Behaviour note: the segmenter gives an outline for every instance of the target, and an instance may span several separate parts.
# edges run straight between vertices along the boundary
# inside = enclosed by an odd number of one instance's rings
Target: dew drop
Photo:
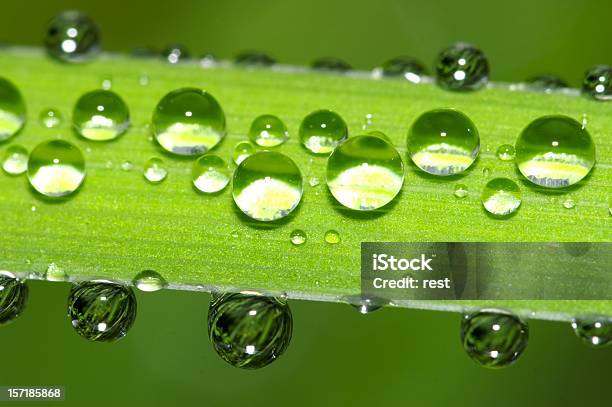
[[[313,61],[311,65],[312,69],[321,71],[334,72],[345,72],[351,70],[352,68],[348,63],[338,58],[330,57],[323,57],[317,59]]]
[[[583,94],[597,100],[603,101],[612,100],[612,66],[606,65],[596,65],[586,72],[582,85],[582,90]]]
[[[121,162],[121,169],[126,172],[131,170],[133,167],[133,165],[131,161],[126,161],[128,160]],[[111,167],[106,166],[109,168]],[[112,167],[112,162],[111,165]]]
[[[26,306],[29,292],[26,282],[7,271],[0,271],[0,325],[6,324],[12,321],[20,315],[24,310]]]
[[[445,49],[439,54],[435,63],[436,79],[437,84],[444,89],[457,91],[474,90],[479,89],[487,84],[489,73],[489,67],[487,59],[482,51],[472,45],[463,43],[456,43]]]
[[[49,128],[55,128],[59,126],[62,122],[63,118],[61,114],[58,110],[51,108],[43,109],[40,113],[39,118],[40,122],[44,127]]]
[[[412,57],[400,56],[387,61],[382,68],[382,74],[386,77],[402,77],[413,83],[420,83],[425,75],[428,73],[424,65]]]
[[[429,111],[424,113],[415,120],[408,134],[407,141],[408,152],[412,160],[419,168],[433,175],[447,176],[463,172],[473,164],[479,152],[480,144],[479,132],[473,122],[464,114],[454,109],[443,108]]]
[[[234,60],[237,65],[253,67],[265,67],[270,66],[276,63],[275,59],[268,55],[262,52],[249,50],[239,53]]]
[[[231,230],[230,236],[233,238],[238,238],[240,235],[238,231],[237,230],[233,230],[232,232]]]
[[[519,358],[526,348],[528,340],[528,325],[517,316],[501,310],[482,310],[463,317],[461,325],[461,341],[466,352],[473,360],[482,366],[489,368],[500,368],[508,366],[513,363]]]
[[[85,161],[82,153],[75,145],[63,140],[53,140],[43,142],[36,146],[30,154],[27,166],[28,167],[27,174],[30,183],[35,190],[44,195],[51,197],[60,197],[69,195],[76,191],[85,179]]]
[[[329,157],[327,162],[326,179],[330,191],[336,200],[348,208],[363,211],[377,209],[384,206],[393,200],[401,190],[404,178],[403,162],[400,155],[392,145],[382,138],[369,135],[363,135],[350,138],[336,148]]]
[[[238,165],[248,157],[252,155],[256,152],[256,148],[251,142],[247,141],[243,141],[236,144],[233,151],[232,158],[234,162]]]
[[[267,115],[262,115],[256,118],[251,125],[249,132],[249,137],[251,141],[257,145],[264,147],[275,147],[285,142],[289,136],[287,128],[281,119],[276,116],[265,114]]]
[[[510,161],[514,160],[515,156],[515,147],[509,144],[504,144],[500,146],[499,146],[496,152],[497,158],[503,161]]]
[[[482,173],[485,178],[490,176],[491,172],[490,168],[486,167],[484,167],[482,171]]]
[[[457,198],[463,198],[467,197],[469,192],[468,187],[464,184],[457,184],[455,187],[454,192],[454,196]]]
[[[164,162],[160,158],[155,157],[148,159],[144,166],[144,170],[143,174],[146,180],[154,184],[160,183],[166,179],[168,173],[164,166]]]
[[[361,314],[365,315],[376,311],[382,308],[389,303],[384,299],[372,296],[356,295],[352,296],[346,297],[346,301]]]
[[[153,292],[158,291],[164,288],[168,285],[166,280],[158,273],[152,270],[144,270],[135,276],[132,282],[135,287],[139,290],[145,292]]]
[[[112,140],[118,137],[126,131],[130,123],[129,111],[127,106],[120,96],[111,91],[105,90],[96,90],[87,93],[80,97],[75,106],[73,112],[73,124],[78,133],[83,137],[89,140],[96,141],[105,141]]]
[[[68,276],[64,269],[59,266],[55,263],[50,263],[44,275],[45,279],[49,281],[68,281]]]
[[[518,168],[522,175],[535,184],[547,188],[563,188],[574,184],[586,177],[595,164],[595,146],[587,130],[577,121],[566,116],[553,115],[539,118],[529,124],[522,132],[516,142],[516,161]]]
[[[569,198],[563,202],[563,207],[567,209],[572,209],[575,207],[575,203],[573,199]]]
[[[190,58],[190,55],[188,51],[183,45],[177,44],[173,44],[166,47],[162,52],[162,56],[168,63],[172,64],[176,64]]]
[[[0,141],[4,141],[17,134],[23,127],[26,121],[26,110],[25,103],[19,90],[9,81],[1,77],[0,78]]]
[[[208,151],[218,144],[225,135],[226,122],[224,113],[221,107],[214,97],[204,90],[193,88],[182,88],[171,92],[162,98],[155,109],[152,121],[154,135],[159,144],[167,151],[181,155],[199,155]]]
[[[205,54],[201,54],[199,58],[200,66],[204,68],[210,68],[216,66],[218,63],[218,59],[215,54],[209,53],[203,53]]]
[[[324,239],[328,244],[330,244],[334,245],[340,243],[341,240],[339,232],[335,230],[329,230],[325,232]]]
[[[85,62],[95,56],[98,52],[100,44],[100,32],[98,26],[87,16],[77,11],[67,11],[58,15],[49,23],[44,41],[47,52],[53,57],[64,62]]]
[[[294,229],[290,234],[290,240],[292,244],[297,246],[301,245],[305,243],[307,239],[307,235],[306,234],[303,230],[299,229]]]
[[[278,152],[262,151],[248,157],[240,163],[233,175],[232,195],[237,206],[249,217],[261,221],[270,221],[286,217],[296,208],[302,198],[303,186],[302,176],[299,169],[292,159]]]
[[[101,82],[101,86],[103,90],[107,90],[107,91],[111,89],[113,85],[111,77],[106,76],[102,78]]]
[[[299,131],[300,141],[307,149],[316,154],[328,154],[348,137],[348,129],[344,120],[336,113],[330,110],[318,110],[305,117],[301,124]]]
[[[139,77],[138,81],[141,86],[148,86],[150,83],[150,79],[149,75],[145,74],[141,74]]]
[[[68,300],[68,316],[73,327],[80,336],[91,341],[115,341],[125,336],[133,324],[136,317],[137,302],[133,291],[130,287],[104,280],[94,280],[82,282],[72,287]]]
[[[571,325],[575,333],[582,341],[588,345],[599,348],[612,344],[612,320],[604,316],[585,316],[573,320]]]
[[[308,182],[309,182],[309,185],[314,188],[320,184],[320,180],[316,177],[311,177]]]
[[[210,339],[214,349],[220,357],[232,366],[247,369],[258,369],[266,366],[282,355],[290,343],[293,327],[292,315],[289,307],[284,299],[237,293],[221,294],[212,300],[209,308],[208,319],[208,330]]]
[[[216,193],[224,189],[229,184],[230,178],[230,173],[226,163],[223,159],[215,155],[208,154],[202,156],[195,161],[192,170],[192,181],[195,187],[200,191],[206,193]]]
[[[530,89],[541,91],[549,93],[555,90],[566,88],[569,88],[569,84],[559,77],[555,75],[539,75],[529,78],[526,83]]]
[[[19,175],[24,173],[27,169],[28,155],[28,151],[23,147],[19,145],[12,145],[6,149],[2,162],[2,167],[4,171],[8,174],[13,175]]]
[[[482,192],[481,200],[484,207],[490,214],[497,216],[506,216],[516,212],[521,204],[521,192],[519,186],[512,180],[505,178],[495,178],[488,182]]]

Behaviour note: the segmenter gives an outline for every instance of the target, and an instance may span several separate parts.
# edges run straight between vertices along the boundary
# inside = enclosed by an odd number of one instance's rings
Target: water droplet
[[[313,61],[311,67],[316,70],[331,72],[345,72],[351,70],[352,68],[348,63],[340,59],[331,57],[323,57],[317,59]]]
[[[234,147],[233,154],[232,156],[234,163],[239,164],[243,161],[248,157],[252,155],[256,152],[256,148],[251,142],[247,141],[243,141],[238,143]]]
[[[606,65],[596,65],[586,72],[582,85],[582,93],[596,100],[612,100],[612,66]]]
[[[420,83],[427,72],[427,71],[423,64],[411,57],[401,56],[387,61],[382,68],[382,72],[385,77],[402,77],[413,83]]]
[[[350,138],[335,149],[330,156],[327,162],[326,180],[331,193],[337,201],[348,208],[358,210],[370,210],[383,207],[394,199],[402,188],[404,176],[403,163],[401,157],[395,148],[384,139],[369,135],[363,135]]]
[[[126,160],[121,163],[121,169],[126,172],[131,170],[133,167],[133,166],[132,162]],[[111,165],[112,167],[112,162]]]
[[[444,89],[460,91],[481,89],[487,83],[489,74],[489,67],[487,59],[482,51],[472,45],[463,43],[456,43],[445,49],[439,54],[435,63],[436,79],[437,84]]]
[[[572,209],[575,207],[575,203],[573,199],[569,198],[563,202],[563,207],[567,209]]]
[[[309,180],[309,184],[311,187],[315,187],[319,185],[320,183],[319,179],[315,177],[311,177]]]
[[[571,325],[578,337],[585,343],[591,346],[601,348],[612,343],[612,319],[602,316],[585,316],[573,320]]]
[[[28,161],[28,168],[27,173],[29,181],[33,188],[42,194],[51,197],[59,197],[71,194],[79,188],[85,178],[85,161],[82,153],[76,146],[66,141],[60,140],[52,140],[43,142],[36,146],[30,154]]]
[[[87,16],[77,11],[67,11],[58,15],[49,23],[45,39],[45,47],[48,53],[53,57],[64,62],[84,62],[96,55],[99,49],[100,41],[100,32],[98,26]]]
[[[111,89],[113,85],[112,82],[112,78],[107,76],[108,77],[103,77],[101,81],[101,86],[103,90],[107,90],[107,91]]]
[[[139,77],[138,81],[141,86],[148,86],[150,83],[150,79],[149,75],[145,74],[141,74]]]
[[[145,178],[150,182],[156,184],[161,182],[165,180],[168,174],[168,173],[164,166],[163,160],[156,157],[148,159],[144,166],[144,170],[143,174]]]
[[[371,127],[373,123],[373,114],[369,113],[365,115],[364,120],[364,124],[362,125],[362,129],[365,130]],[[369,133],[377,133],[375,134],[381,133],[379,134],[384,134],[384,133],[377,131],[373,131]]]
[[[24,310],[26,306],[29,292],[26,282],[7,271],[0,271],[0,325],[8,323],[12,321],[20,315]]]
[[[290,158],[278,152],[262,151],[254,154],[245,159],[238,167],[234,173],[232,194],[236,204],[247,216],[260,221],[271,221],[285,217],[295,209],[301,200],[303,189],[302,176],[298,167]]]
[[[50,263],[46,271],[44,276],[46,280],[51,281],[68,281],[68,276],[64,269],[60,267],[55,263]]]
[[[218,144],[225,135],[226,122],[224,113],[221,107],[214,97],[204,90],[193,88],[182,88],[169,93],[161,99],[155,110],[152,121],[154,134],[159,144],[166,150],[173,153],[183,155],[198,155],[206,152]]]
[[[429,111],[424,113],[415,120],[408,134],[407,141],[408,152],[412,160],[419,168],[433,175],[447,176],[463,172],[473,164],[479,152],[480,144],[479,132],[473,122],[464,114],[454,109],[444,108]]]
[[[135,276],[132,282],[135,287],[141,291],[148,292],[153,292],[161,290],[167,286],[167,282],[160,274],[155,271],[151,270],[144,270]]]
[[[35,212],[37,211],[37,207],[34,205],[32,205],[30,209],[31,209],[31,212]]]
[[[230,180],[230,173],[226,163],[223,159],[215,155],[206,154],[202,156],[194,162],[192,169],[192,182],[199,191],[206,193],[216,193],[224,189],[228,184]]]
[[[137,302],[133,291],[130,287],[104,280],[95,280],[82,282],[72,287],[68,300],[68,315],[72,325],[78,334],[84,338],[93,341],[113,341],[124,337],[132,326],[136,316]]]
[[[464,184],[457,184],[455,187],[454,192],[454,196],[458,198],[465,198],[468,194],[469,192],[468,187]]]
[[[199,58],[200,64],[203,68],[208,68],[216,66],[218,63],[218,59],[215,54],[209,53],[203,53],[205,54],[201,54]]]
[[[305,243],[307,239],[307,235],[306,235],[305,231],[304,231],[300,229],[294,229],[290,234],[290,240],[292,244],[297,246]]]
[[[485,178],[490,176],[491,172],[490,168],[486,167],[484,167],[482,171],[482,173]]]
[[[494,216],[506,216],[516,212],[521,204],[521,192],[519,186],[512,180],[505,178],[495,178],[488,182],[483,190],[481,197],[482,203],[485,209]]]
[[[384,299],[372,296],[367,297],[363,295],[356,295],[354,296],[350,296],[346,298],[346,301],[361,314],[365,315],[376,311],[382,308],[389,303]]]
[[[515,147],[509,144],[504,144],[500,146],[499,146],[496,152],[497,157],[501,160],[504,161],[509,161],[514,160],[515,156]]]
[[[346,124],[342,118],[336,113],[330,110],[318,110],[305,117],[300,126],[299,133],[301,142],[307,149],[316,154],[328,154],[348,137],[348,129]]]
[[[517,316],[501,310],[482,310],[473,314],[464,316],[461,326],[461,338],[463,346],[468,355],[477,363],[488,368],[500,368],[505,367],[513,363],[519,358],[526,348],[528,340],[528,325]]]
[[[531,89],[540,91],[549,92],[548,93],[554,90],[566,88],[569,88],[569,84],[559,77],[555,75],[540,75],[529,78],[526,83]]]
[[[276,116],[266,114],[268,115],[261,115],[254,120],[249,131],[249,137],[252,142],[263,147],[274,147],[279,145],[286,141],[289,136],[287,128],[281,119]]]
[[[61,124],[63,119],[61,114],[58,110],[51,108],[43,109],[40,113],[39,118],[40,122],[44,127],[49,128],[56,128]]]
[[[210,305],[208,317],[208,333],[214,349],[221,358],[233,366],[248,369],[258,369],[266,366],[283,354],[291,340],[293,325],[292,313],[285,300],[268,297],[233,293],[221,295],[213,299]]]
[[[522,132],[516,142],[516,161],[519,171],[534,184],[549,188],[563,188],[574,184],[586,177],[595,164],[595,147],[590,135],[579,122],[566,116],[552,115],[539,118],[530,123]]]
[[[106,90],[95,90],[80,97],[75,106],[73,112],[73,125],[80,135],[89,140],[96,141],[105,141],[115,139],[126,131],[129,125],[130,120],[128,108],[124,101],[116,93]]]
[[[328,244],[336,244],[340,243],[341,240],[339,232],[335,230],[329,230],[325,232],[324,239]]]
[[[26,121],[26,109],[24,101],[20,92],[10,81],[0,77],[0,141],[3,141],[17,134],[22,128]]]
[[[2,167],[5,172],[11,175],[19,175],[24,173],[27,169],[28,154],[27,150],[23,147],[19,145],[11,145],[5,152],[4,157],[2,161]]]
[[[238,238],[239,236],[239,232],[237,230],[233,230],[232,232],[231,230],[230,236],[233,238]]]
[[[168,63],[172,64],[176,64],[190,58],[190,55],[188,51],[183,45],[177,44],[173,44],[166,47],[162,52],[162,56]]]
[[[236,56],[235,61],[236,64],[244,66],[257,67],[263,67],[270,66],[276,63],[275,59],[264,53],[257,51],[248,50],[242,52]]]

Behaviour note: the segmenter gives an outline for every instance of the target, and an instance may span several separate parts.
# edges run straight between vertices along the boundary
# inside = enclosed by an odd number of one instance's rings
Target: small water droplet
[[[233,238],[238,238],[239,236],[239,232],[237,230],[233,230],[232,232],[231,230],[230,236]]]
[[[487,84],[489,73],[489,65],[487,59],[481,50],[472,45],[463,43],[456,43],[445,49],[439,54],[435,63],[436,79],[437,84],[444,89],[457,91],[474,90],[479,89]]]
[[[50,263],[44,275],[45,279],[49,281],[68,281],[68,276],[64,269],[60,267],[55,263]]]
[[[256,152],[256,148],[251,142],[247,141],[242,141],[238,143],[234,146],[232,158],[234,162],[238,165],[248,157],[252,155]]]
[[[72,287],[68,300],[68,316],[73,327],[80,336],[91,341],[115,341],[125,336],[135,321],[136,315],[136,300],[133,290],[129,287],[106,280],[94,280],[79,283]]]
[[[121,97],[115,93],[107,90],[97,90],[87,93],[80,97],[74,108],[73,115],[73,124],[75,128],[81,136],[89,140],[96,141],[106,141],[115,139],[126,131],[130,123],[129,111],[127,106]]]
[[[299,131],[300,138],[301,142],[307,149],[316,154],[328,154],[348,137],[348,129],[346,124],[342,118],[336,113],[330,110],[319,110],[309,114],[303,119]]]
[[[461,198],[465,198],[468,194],[469,192],[468,187],[464,184],[457,184],[455,187],[454,192],[454,196],[461,199]]]
[[[528,325],[517,316],[501,310],[482,310],[463,317],[461,325],[461,338],[464,349],[473,360],[482,366],[489,368],[500,368],[508,366],[516,361],[526,349],[528,341]]]
[[[594,99],[603,101],[612,99],[612,66],[606,65],[596,65],[586,72],[582,85],[582,93]]]
[[[356,295],[354,296],[350,296],[346,298],[346,301],[361,314],[365,315],[376,311],[384,307],[389,302],[384,299],[372,296]]]
[[[160,274],[155,271],[151,270],[144,270],[135,276],[132,282],[135,287],[141,291],[148,292],[153,292],[161,290],[167,286],[167,282]]]
[[[64,62],[83,62],[89,60],[98,53],[100,44],[100,32],[98,26],[87,16],[77,11],[65,11],[57,16],[49,23],[44,41],[47,52],[53,57]]]
[[[141,86],[148,86],[150,83],[150,79],[149,75],[145,74],[141,74],[139,77],[138,81]]]
[[[326,180],[331,193],[337,201],[348,208],[358,210],[371,210],[381,208],[393,200],[401,190],[404,178],[404,169],[401,157],[395,148],[384,139],[369,135],[363,135],[350,138],[336,148],[329,157],[327,163]]]
[[[260,221],[272,221],[288,216],[297,206],[301,199],[303,191],[303,180],[299,169],[292,159],[280,153],[271,151],[260,151],[243,160],[234,173],[232,191],[233,198],[236,204],[247,216]]]
[[[496,152],[497,157],[501,160],[504,161],[510,161],[514,160],[515,156],[515,147],[509,144],[504,144],[500,146],[499,146]]]
[[[20,315],[24,310],[26,306],[28,298],[29,290],[25,280],[18,278],[13,274],[7,271],[0,271],[0,325],[4,325],[12,321]]]
[[[164,96],[157,105],[152,119],[153,133],[158,143],[167,151],[181,155],[199,155],[208,151],[218,144],[225,135],[226,122],[224,113],[221,107],[214,97],[204,90],[193,88],[182,88],[171,92]]]
[[[76,191],[85,179],[85,159],[78,147],[64,140],[52,140],[43,142],[36,146],[29,155],[27,175],[30,183],[35,190],[44,195],[51,197],[59,197],[69,195]]]
[[[423,170],[433,175],[446,176],[461,173],[473,164],[479,152],[480,144],[479,132],[473,122],[464,114],[454,109],[443,108],[429,111],[421,115],[413,124],[408,134],[407,143],[409,155],[414,163]]]
[[[505,178],[495,178],[488,182],[482,192],[481,200],[484,207],[490,214],[497,216],[506,216],[516,212],[521,204],[521,192],[519,186],[512,180]]]
[[[390,60],[385,63],[382,68],[382,74],[386,77],[402,77],[413,83],[420,83],[427,72],[425,66],[414,58],[402,56],[401,57],[397,57]]]
[[[242,52],[236,56],[235,61],[237,65],[252,67],[265,67],[270,66],[276,63],[275,59],[268,55],[262,52],[256,51],[248,50]]]
[[[299,229],[294,229],[290,234],[290,240],[292,244],[297,246],[301,245],[305,243],[307,239],[307,235],[306,234],[303,230]]]
[[[573,320],[571,325],[577,336],[585,343],[591,346],[599,348],[612,344],[612,319],[604,316],[584,316]]]
[[[4,171],[8,174],[13,175],[18,175],[22,174],[27,170],[28,152],[25,148],[19,145],[12,145],[6,149],[2,163],[2,167]]]
[[[161,182],[165,180],[168,174],[168,173],[164,166],[163,160],[156,157],[148,159],[144,166],[144,170],[143,174],[145,178],[150,182],[156,184]]]
[[[265,114],[267,115],[262,115],[256,118],[251,125],[249,132],[249,137],[252,142],[263,147],[274,147],[283,143],[288,139],[289,135],[287,128],[281,119],[273,115]]]
[[[489,177],[491,175],[491,171],[490,168],[486,167],[484,167],[482,171],[483,176],[485,177]]]
[[[320,183],[319,179],[316,177],[311,177],[309,180],[309,185],[314,188],[315,187],[319,185]]]
[[[575,207],[575,203],[573,199],[569,198],[563,202],[563,207],[567,209],[572,209]]]
[[[162,56],[168,63],[172,64],[176,64],[190,58],[190,55],[188,51],[183,45],[177,44],[172,44],[165,48],[162,52]]]
[[[595,164],[595,146],[587,130],[578,122],[570,117],[558,115],[552,115],[539,118],[529,124],[522,132],[516,142],[516,162],[519,170],[528,180],[537,185],[549,188],[563,188],[574,184],[586,177]]]
[[[108,76],[105,77],[103,77],[101,81],[101,86],[103,90],[109,90],[113,87],[112,78]]]
[[[30,209],[31,209],[31,212],[35,212],[37,211],[37,207],[34,205],[32,205]]]
[[[554,75],[550,75],[540,75],[529,78],[526,82],[529,88],[534,90],[541,91],[548,93],[558,89],[569,88],[569,85],[562,79],[558,76]]]
[[[126,172],[131,170],[133,167],[133,165],[131,161],[126,160],[121,163],[121,169]],[[110,163],[110,167],[108,164],[106,168],[110,168],[112,166],[112,162],[109,162],[106,164]]]
[[[208,316],[208,333],[214,349],[221,358],[233,366],[248,369],[258,369],[266,366],[282,355],[290,343],[293,327],[293,321],[291,311],[285,300],[257,295],[248,295],[235,293],[221,295],[211,301]]]
[[[58,110],[52,108],[43,109],[40,113],[39,118],[40,122],[44,127],[49,128],[55,128],[59,126],[62,122],[63,118],[61,114]]]
[[[208,154],[202,156],[194,162],[192,169],[192,181],[195,187],[200,191],[206,193],[216,193],[224,189],[229,184],[230,178],[230,173],[226,163],[223,159],[215,155]]]
[[[366,130],[372,126],[373,122],[373,114],[369,113],[365,115],[364,120],[364,124],[362,125],[362,129],[365,130]]]
[[[200,66],[204,68],[210,68],[215,66],[219,63],[217,58],[214,54],[210,53],[203,53],[205,54],[200,55],[199,59],[200,63]]]
[[[25,103],[19,90],[9,81],[1,77],[0,78],[0,141],[6,140],[15,135],[22,129],[26,121],[26,110]]]
[[[352,68],[348,63],[338,58],[330,57],[323,57],[317,59],[313,61],[311,65],[312,69],[321,71],[332,72],[345,72],[351,70]]]
[[[339,232],[335,230],[329,230],[325,232],[324,239],[328,244],[336,244],[340,243],[341,240]]]

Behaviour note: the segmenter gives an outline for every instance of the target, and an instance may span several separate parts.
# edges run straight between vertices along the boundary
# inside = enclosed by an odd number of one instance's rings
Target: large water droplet
[[[215,155],[206,154],[202,156],[194,162],[192,169],[192,181],[195,187],[200,191],[206,193],[216,193],[224,189],[228,184],[230,180],[230,173],[226,163],[223,159]]]
[[[555,75],[539,75],[530,78],[525,82],[531,89],[540,91],[549,92],[559,89],[565,88],[569,88],[569,84],[559,77]]]
[[[340,243],[341,240],[340,235],[338,231],[332,229],[325,232],[324,239],[326,243],[334,245]]]
[[[251,142],[247,141],[241,141],[234,146],[232,157],[233,161],[238,165],[248,157],[252,155],[256,152],[256,148]]]
[[[105,90],[96,90],[87,93],[80,97],[75,106],[73,112],[73,124],[78,133],[85,138],[94,141],[105,141],[114,139],[126,131],[130,123],[129,111],[127,106],[120,96],[111,91]]]
[[[29,292],[28,287],[25,281],[16,277],[12,273],[5,271],[0,271],[0,325],[8,323],[12,321],[20,315],[24,310],[26,306]]]
[[[423,64],[411,57],[401,56],[387,61],[382,67],[382,72],[385,77],[402,77],[413,83],[420,83],[427,72],[427,71]]]
[[[591,346],[598,347],[604,347],[612,343],[612,319],[604,316],[585,316],[573,320],[571,325],[578,337],[583,340],[583,342]]]
[[[155,271],[151,270],[144,270],[136,275],[133,280],[133,285],[141,291],[148,292],[153,292],[158,291],[166,287],[168,283],[160,274]]]
[[[292,315],[289,307],[284,300],[262,296],[241,294],[224,294],[214,298],[210,305],[208,317],[208,326],[209,336],[215,350],[221,358],[233,366],[248,369],[255,369],[265,367],[284,353],[291,340],[293,325]]]
[[[482,310],[473,314],[464,316],[461,326],[461,338],[464,349],[471,358],[479,364],[488,368],[498,368],[505,367],[515,362],[521,355],[526,348],[528,340],[528,325],[517,316],[507,312],[498,310]]]
[[[289,136],[287,128],[281,119],[273,115],[261,115],[255,119],[251,125],[249,132],[249,137],[252,142],[263,147],[274,147],[279,145],[286,141]]]
[[[311,67],[316,70],[332,72],[345,72],[351,70],[352,68],[348,63],[338,58],[330,57],[323,57],[317,59],[313,61]]]
[[[501,160],[504,161],[510,161],[514,160],[516,151],[515,150],[514,146],[513,146],[509,144],[504,144],[500,146],[499,146],[496,152],[497,157]]]
[[[596,65],[586,72],[582,85],[582,93],[596,100],[612,100],[612,66],[606,65]]]
[[[83,62],[89,60],[98,53],[100,42],[100,34],[98,26],[87,16],[77,11],[67,11],[58,15],[49,23],[45,39],[45,47],[47,51],[52,57],[65,62]]]
[[[154,134],[159,144],[169,152],[182,155],[198,155],[206,152],[218,144],[225,135],[225,115],[221,107],[214,97],[204,90],[193,88],[182,88],[169,93],[161,99],[155,110],[152,121]]]
[[[2,167],[5,172],[11,175],[18,175],[22,174],[27,170],[28,154],[27,150],[23,147],[19,145],[12,145],[6,149],[2,162]]]
[[[56,128],[61,124],[63,119],[61,113],[56,109],[50,108],[46,108],[48,109],[43,109],[40,113],[39,118],[40,122],[44,127],[49,128]]]
[[[28,168],[27,173],[29,181],[33,188],[42,194],[51,197],[59,197],[69,195],[76,191],[82,183],[85,177],[85,161],[82,153],[76,146],[66,141],[60,140],[53,140],[40,143],[34,148],[30,154],[28,161]]]
[[[25,103],[19,90],[9,81],[0,77],[0,141],[6,140],[19,132],[26,122],[26,110]]]
[[[351,209],[360,210],[370,210],[380,208],[393,200],[402,188],[404,176],[403,161],[394,146],[382,138],[370,135],[363,135],[350,138],[336,148],[330,156],[327,162],[327,184],[332,194],[338,202]]]
[[[257,67],[261,67],[270,66],[276,63],[275,59],[268,55],[262,52],[250,50],[248,50],[240,53],[236,56],[235,61],[236,64],[244,66]]]
[[[408,134],[407,141],[408,152],[413,162],[421,169],[431,174],[445,176],[461,173],[473,164],[479,152],[480,144],[479,132],[473,122],[464,114],[454,109],[444,108],[429,111],[424,113],[415,120]]]
[[[163,160],[154,156],[153,158],[148,159],[144,166],[144,170],[143,174],[146,180],[150,182],[155,184],[160,183],[166,179],[168,173],[164,166]]]
[[[68,300],[68,315],[72,325],[78,334],[86,339],[94,341],[112,341],[117,340],[125,336],[135,321],[137,306],[136,299],[132,289],[123,285],[104,280],[94,280],[80,283],[72,287]]]
[[[445,49],[439,54],[435,63],[436,81],[439,86],[448,90],[475,90],[480,88],[487,84],[489,73],[489,67],[487,59],[481,50],[469,44],[457,43]]]
[[[270,221],[282,218],[288,215],[296,208],[302,198],[303,186],[302,176],[298,167],[290,158],[278,152],[263,151],[254,154],[245,159],[238,167],[234,173],[232,194],[236,205],[248,216],[259,221]]]
[[[299,131],[300,138],[301,142],[307,149],[316,154],[328,154],[348,137],[348,129],[346,124],[342,118],[335,112],[328,110],[319,110],[311,113],[303,119]]]
[[[576,183],[586,177],[595,164],[595,146],[587,130],[578,122],[570,117],[558,115],[552,115],[539,118],[530,123],[522,132],[516,142],[516,161],[519,171],[534,184],[549,188],[562,188]]]
[[[519,186],[512,180],[505,178],[496,178],[489,181],[484,188],[481,196],[482,204],[487,211],[493,215],[498,216],[506,216],[515,212],[521,204],[521,192]]]
[[[306,234],[303,230],[299,229],[294,229],[290,234],[290,240],[292,244],[297,246],[301,245],[305,243],[307,239],[307,235]]]
[[[163,49],[161,53],[163,58],[170,64],[176,64],[190,58],[190,54],[186,48],[186,47],[180,44],[172,44]]]

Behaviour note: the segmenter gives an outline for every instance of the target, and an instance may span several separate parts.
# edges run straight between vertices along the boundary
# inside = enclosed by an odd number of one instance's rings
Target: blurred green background
[[[208,342],[205,322],[209,297],[203,294],[171,292],[140,295],[137,324],[126,338],[115,344],[88,343],[74,333],[66,316],[67,285],[31,282],[31,301],[25,314],[13,324],[1,328],[0,385],[65,385],[68,404],[73,405],[296,405],[469,405],[524,406],[609,404],[609,388],[612,377],[612,348],[594,350],[582,345],[567,324],[532,321],[530,347],[516,365],[496,372],[478,367],[463,353],[459,339],[459,315],[440,312],[388,309],[364,317],[346,305],[292,302],[295,323],[293,343],[281,359],[261,371],[244,371],[230,367],[217,357]],[[211,1],[194,0],[167,2],[114,0],[96,1],[43,1],[3,0],[0,18],[0,42],[39,45],[47,20],[68,7],[83,10],[102,26],[104,49],[124,52],[136,46],[162,47],[170,43],[183,43],[194,55],[210,51],[225,59],[246,48],[266,51],[285,64],[306,64],[320,55],[343,58],[358,69],[369,69],[396,55],[410,54],[430,65],[438,50],[457,40],[477,43],[489,56],[494,81],[518,81],[539,73],[556,73],[577,87],[586,68],[595,63],[612,63],[612,26],[609,22],[612,5],[607,1],[572,1],[554,0],[499,2],[481,1],[443,1],[415,2],[392,0],[337,2],[317,0],[303,1]]]

